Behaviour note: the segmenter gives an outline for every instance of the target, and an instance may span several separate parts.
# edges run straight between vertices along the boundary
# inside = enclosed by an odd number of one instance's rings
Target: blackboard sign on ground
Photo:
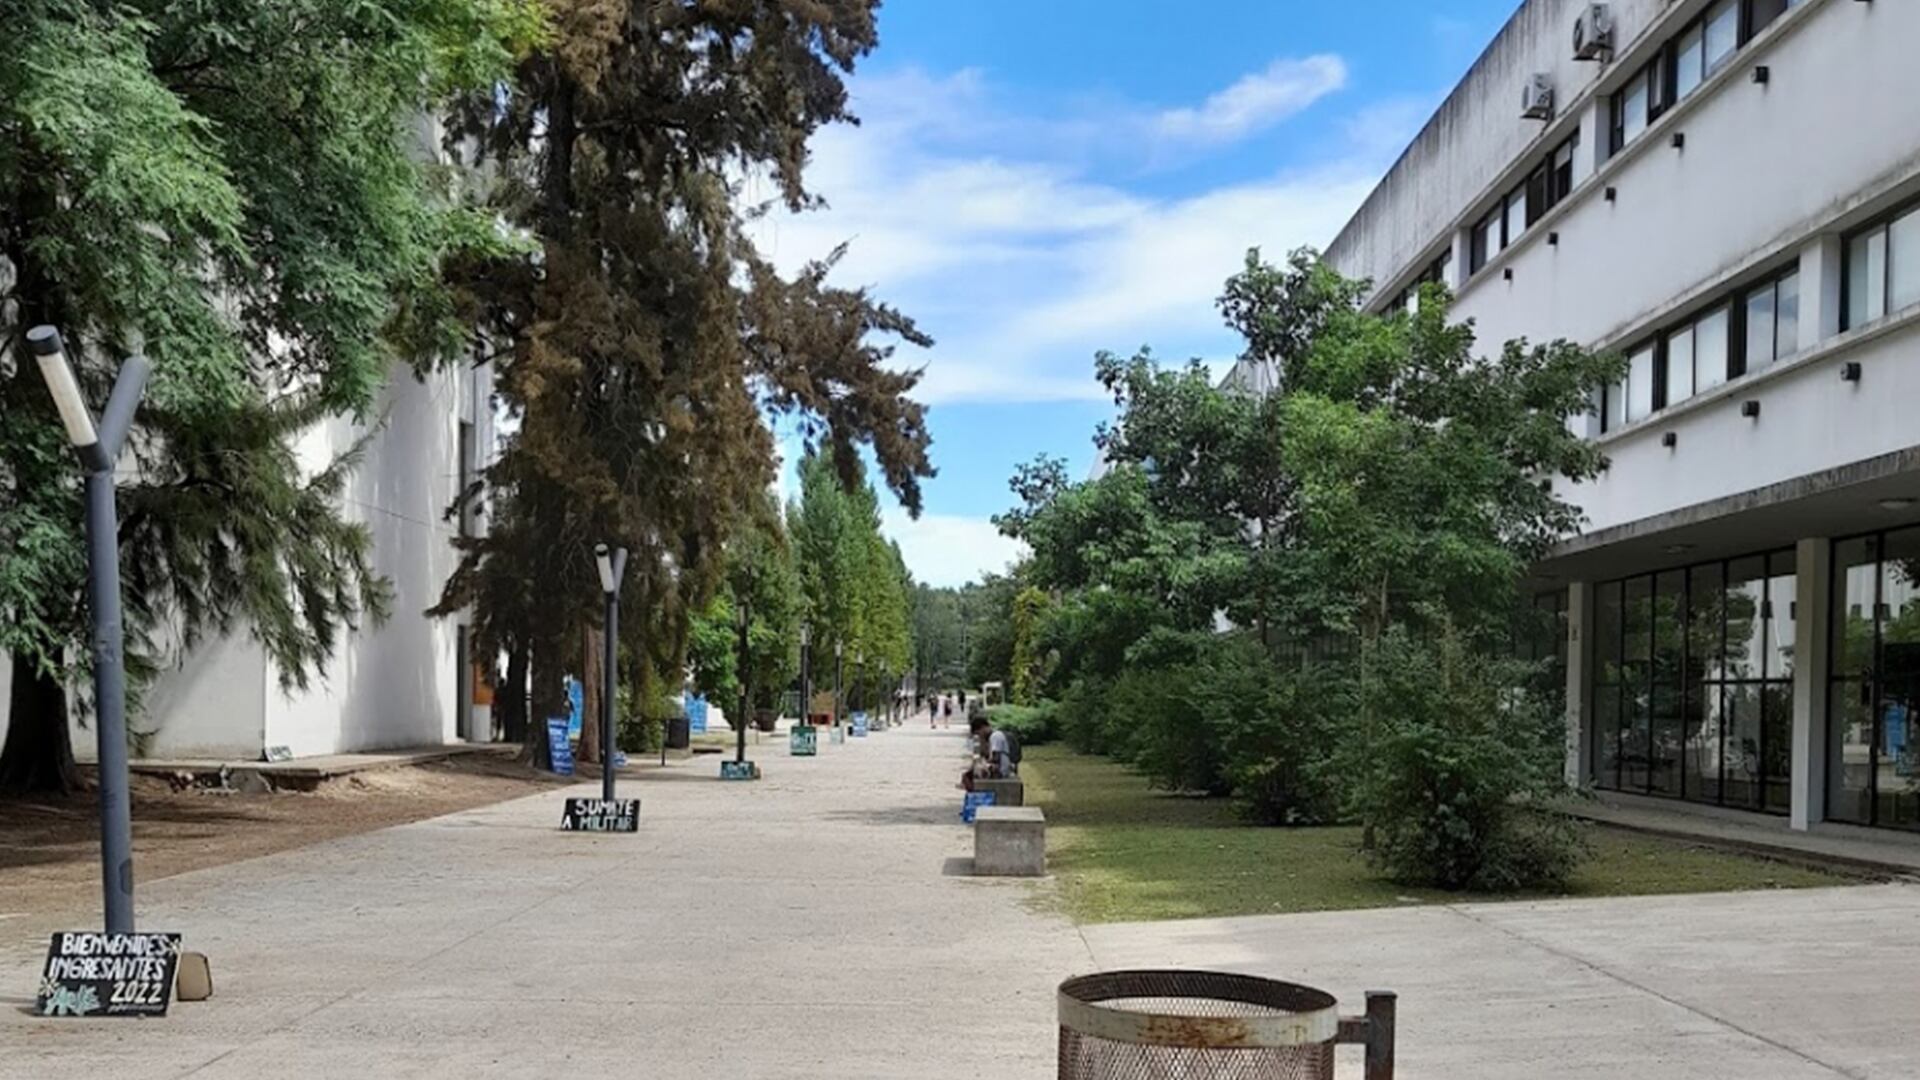
[[[817,754],[818,741],[817,730],[810,726],[796,723],[790,730],[790,755],[795,756],[813,756]]]
[[[568,722],[567,718],[549,718],[548,725],[551,770],[558,775],[573,775],[575,770],[572,745],[569,739]]]
[[[760,771],[756,763],[752,762],[730,761],[722,761],[721,766],[721,780],[756,780],[760,778]]]
[[[36,1001],[36,1012],[42,1016],[165,1016],[172,995],[182,936],[177,933],[62,932],[53,934]]]
[[[604,832],[637,832],[637,820],[640,804],[638,799],[567,798],[561,827],[563,831]]]

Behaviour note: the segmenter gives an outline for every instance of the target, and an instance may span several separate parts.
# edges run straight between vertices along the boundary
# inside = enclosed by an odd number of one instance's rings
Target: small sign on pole
[[[36,1001],[36,1013],[46,1017],[67,1016],[165,1016],[172,994],[180,953],[180,933],[143,933],[62,932],[53,934]]]
[[[572,776],[575,771],[573,751],[569,735],[569,722],[567,718],[549,718],[548,729],[551,769],[557,775]]]
[[[640,807],[640,799],[570,798],[566,799],[561,827],[563,831],[592,832],[637,832],[637,819]]]

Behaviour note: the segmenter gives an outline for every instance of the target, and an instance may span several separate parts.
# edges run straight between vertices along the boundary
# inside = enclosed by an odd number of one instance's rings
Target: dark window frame
[[[1857,325],[1866,325],[1895,314],[1896,310],[1891,305],[1891,288],[1895,261],[1890,228],[1893,223],[1920,208],[1920,193],[1905,198],[1842,235],[1841,255],[1839,327],[1842,333],[1857,328],[1850,318],[1854,286],[1851,271],[1853,244],[1878,231],[1886,236],[1886,251],[1879,285],[1883,304],[1883,313]]]
[[[1596,606],[1602,590],[1617,589],[1614,654],[1621,682],[1603,681],[1603,665],[1595,661],[1586,699],[1598,703],[1602,690],[1614,690],[1615,709],[1610,728],[1603,729],[1597,704],[1587,718],[1588,781],[1603,790],[1725,807],[1778,816],[1789,812],[1768,806],[1767,789],[1775,779],[1792,788],[1791,759],[1785,778],[1775,778],[1767,771],[1768,745],[1767,689],[1787,687],[1789,712],[1794,674],[1773,675],[1770,668],[1775,661],[1767,591],[1772,581],[1786,574],[1775,572],[1776,559],[1790,564],[1796,581],[1802,570],[1793,547],[1771,549],[1667,567],[1594,584]],[[1716,780],[1712,800],[1696,797],[1688,791],[1686,699],[1697,660],[1692,654],[1695,572],[1716,567],[1721,597],[1728,593],[1734,564],[1755,559],[1760,560],[1761,605],[1754,616],[1760,620],[1761,662],[1758,677],[1701,678],[1701,693],[1720,695]],[[1648,745],[1653,743],[1652,703],[1657,692],[1655,656],[1658,650],[1660,578],[1678,572],[1682,589],[1678,595],[1680,671],[1677,686],[1682,735],[1678,751],[1678,793],[1669,794],[1656,789],[1653,756],[1649,748],[1645,785],[1636,789],[1624,786],[1627,690],[1644,691],[1649,706]],[[1728,693],[1749,686],[1758,688],[1759,717],[1756,755],[1761,767],[1752,801],[1727,801],[1729,720]],[[1649,650],[1643,686],[1625,679],[1627,664],[1625,645],[1630,631],[1626,597],[1629,582],[1646,581]],[[1601,775],[1602,747],[1610,735],[1614,743],[1612,783]],[[1723,599],[1719,607],[1720,654],[1729,652],[1727,606]],[[1787,615],[1795,622],[1795,643],[1799,641],[1797,609]]]
[[[1821,750],[1825,790],[1823,813],[1831,820],[1868,827],[1914,832],[1914,827],[1881,824],[1880,773],[1886,688],[1883,654],[1886,600],[1885,577],[1889,537],[1920,527],[1912,523],[1831,538],[1829,542],[1827,636],[1828,657],[1832,658],[1846,629],[1843,619],[1833,618],[1833,603],[1844,594],[1844,568],[1835,557],[1843,544],[1868,540],[1874,569],[1874,592],[1871,610],[1872,643],[1867,662],[1858,674],[1839,673],[1829,664],[1824,694],[1828,718],[1828,733]],[[1872,721],[1868,735],[1870,784],[1866,791],[1867,817],[1863,823],[1835,812],[1836,802],[1845,790],[1837,773],[1843,762],[1837,760],[1836,691],[1848,686],[1867,697]]]

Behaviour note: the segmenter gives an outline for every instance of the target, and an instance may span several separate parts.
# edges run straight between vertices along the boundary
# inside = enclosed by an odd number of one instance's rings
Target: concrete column
[[[1591,775],[1591,764],[1588,760],[1590,741],[1585,735],[1591,712],[1591,671],[1592,655],[1590,644],[1593,619],[1593,593],[1591,582],[1572,582],[1568,588],[1567,618],[1566,709],[1566,753],[1565,778],[1569,787],[1581,787]]]
[[[1606,160],[1607,144],[1610,133],[1610,115],[1607,95],[1595,95],[1582,112],[1580,119],[1580,141],[1574,156],[1574,182],[1576,186],[1592,176]]]
[[[1790,794],[1790,826],[1803,831],[1824,818],[1827,759],[1827,718],[1830,632],[1831,544],[1827,538],[1801,539],[1796,546],[1796,580],[1791,781]]]
[[[1841,321],[1841,285],[1843,269],[1843,246],[1839,235],[1823,235],[1810,241],[1802,248],[1799,266],[1800,286],[1799,349],[1807,350],[1840,333]]]
[[[1445,275],[1447,288],[1456,294],[1463,288],[1469,276],[1470,244],[1470,230],[1465,228],[1454,230],[1452,241],[1452,256]]]

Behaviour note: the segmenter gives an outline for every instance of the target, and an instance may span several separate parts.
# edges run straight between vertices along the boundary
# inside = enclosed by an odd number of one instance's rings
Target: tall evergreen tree
[[[864,293],[828,284],[837,252],[786,280],[761,257],[747,238],[739,175],[769,176],[786,206],[799,211],[814,203],[801,181],[808,137],[823,124],[850,119],[842,76],[875,45],[875,0],[628,4],[596,0],[554,0],[554,44],[520,65],[512,91],[473,98],[456,132],[495,179],[499,213],[538,244],[529,258],[475,262],[465,277],[474,318],[496,350],[500,396],[519,428],[484,481],[503,506],[488,537],[470,543],[438,610],[474,606],[482,651],[503,646],[531,664],[534,716],[554,712],[578,627],[598,617],[590,547],[601,540],[630,548],[624,627],[639,677],[677,677],[685,655],[687,626],[718,585],[731,532],[773,479],[773,443],[765,418],[790,417],[810,444],[832,446],[850,484],[860,445],[871,446],[892,489],[917,512],[920,478],[931,474],[921,407],[907,397],[918,376],[893,370],[886,338],[928,343],[909,319]]]
[[[123,355],[144,349],[155,369],[129,445],[120,544],[135,674],[152,666],[155,645],[248,628],[290,683],[303,685],[348,628],[383,611],[384,585],[368,566],[368,533],[342,520],[335,499],[351,459],[307,477],[289,447],[298,431],[327,417],[365,417],[395,361],[427,365],[458,352],[464,337],[440,282],[442,265],[457,253],[500,246],[485,218],[458,205],[407,133],[454,91],[492,83],[543,31],[532,0],[250,0],[239,2],[22,0],[7,7],[8,51],[0,66],[0,642],[14,666],[8,740],[0,756],[0,790],[62,789],[72,783],[66,695],[85,650],[80,480],[23,337],[32,325],[52,323],[65,335],[83,387],[98,404]]]

